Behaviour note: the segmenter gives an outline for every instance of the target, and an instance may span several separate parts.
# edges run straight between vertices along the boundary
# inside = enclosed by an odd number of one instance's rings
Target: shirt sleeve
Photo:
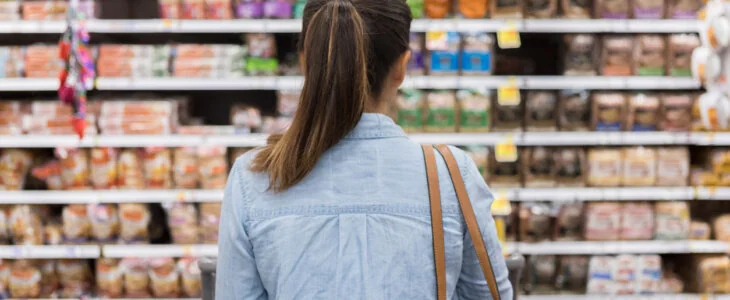
[[[237,161],[234,165],[228,179],[225,190],[219,227],[218,255],[216,271],[216,279],[215,298],[222,300],[234,299],[249,300],[266,300],[268,297],[260,278],[256,265],[252,246],[245,225],[247,214],[245,210],[245,192],[242,183],[241,169],[246,167]]]
[[[463,155],[463,167],[466,173],[462,172],[464,182],[472,204],[479,227],[488,253],[500,296],[502,300],[513,300],[513,289],[509,280],[508,271],[496,230],[495,222],[491,213],[491,205],[494,199],[492,194],[475,164],[469,156]],[[458,281],[456,291],[461,299],[492,299],[491,294],[475,251],[473,242],[469,234],[465,231],[464,238],[463,260],[461,273]],[[455,151],[455,156],[459,152]]]

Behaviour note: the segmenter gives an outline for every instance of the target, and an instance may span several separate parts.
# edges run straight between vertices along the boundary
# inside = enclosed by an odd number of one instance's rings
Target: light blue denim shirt
[[[233,167],[226,187],[220,224],[216,290],[216,299],[252,299],[307,300],[319,299],[416,300],[436,299],[435,277],[425,165],[420,145],[408,139],[405,133],[388,116],[377,114],[364,114],[354,130],[343,140],[323,155],[313,170],[303,181],[286,191],[276,194],[267,191],[269,183],[266,174],[252,172],[248,169],[255,150],[238,158]],[[492,299],[470,239],[444,162],[437,152],[438,168],[443,209],[448,299]],[[502,299],[512,299],[512,289],[490,209],[493,197],[474,163],[463,151],[452,149],[458,162],[484,238]]]

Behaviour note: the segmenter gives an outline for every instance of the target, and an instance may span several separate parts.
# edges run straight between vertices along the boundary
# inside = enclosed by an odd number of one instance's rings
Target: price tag
[[[520,92],[517,82],[517,79],[514,77],[509,77],[506,83],[502,85],[498,88],[498,104],[505,106],[515,106],[519,105],[521,101]]]
[[[183,245],[183,255],[184,257],[188,257],[193,256],[193,247],[189,245],[185,245],[184,247]]]
[[[517,161],[518,155],[516,146],[513,140],[512,136],[507,136],[505,140],[498,142],[495,146],[495,159],[499,162],[513,162]]]
[[[177,201],[182,202],[186,202],[188,197],[186,192],[178,192],[176,197]]]
[[[171,31],[174,26],[174,21],[169,19],[166,19],[162,20],[162,30],[165,31]]]
[[[509,21],[506,26],[498,31],[497,36],[497,40],[499,48],[504,49],[510,49],[519,48],[521,45],[521,41],[519,33],[516,25],[514,21]]]
[[[492,204],[491,209],[493,215],[505,216],[511,214],[511,207],[510,202],[507,197],[507,193],[503,191],[498,191],[496,195],[495,199]]]

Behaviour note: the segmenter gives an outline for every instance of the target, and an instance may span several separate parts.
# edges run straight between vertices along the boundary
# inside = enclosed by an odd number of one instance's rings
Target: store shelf
[[[92,259],[100,257],[100,248],[95,245],[88,245],[84,246],[0,246],[0,258],[5,259]]]
[[[588,299],[593,300],[613,300],[617,299],[636,300],[654,300],[652,299],[661,300],[730,300],[730,295],[722,294],[724,295],[700,294],[668,294],[646,295],[622,295],[619,297],[615,296],[587,295],[581,295],[558,294],[554,295],[520,295],[519,300],[584,300]]]
[[[57,91],[59,84],[58,79],[52,78],[0,78],[0,91]]]
[[[526,255],[599,255],[622,254],[659,254],[682,253],[727,253],[730,246],[730,244],[722,241],[620,241],[602,242],[580,241],[573,241],[571,242],[513,243],[512,248],[513,253],[518,253]]]
[[[95,190],[93,191],[0,191],[0,203],[5,204],[72,204],[95,203],[155,203],[178,202],[220,202],[223,198],[223,190],[141,190],[137,191],[119,190]]]
[[[691,200],[695,199],[695,189],[691,187],[649,187],[633,188],[630,187],[626,188],[528,188],[505,190],[504,193],[505,198],[511,201],[533,202],[536,201],[633,201],[637,200],[656,201],[683,200]],[[495,194],[504,192],[499,189],[492,189]],[[730,193],[728,193],[726,199],[730,199]]]
[[[217,256],[217,245],[103,245],[103,256],[109,258],[139,257],[142,258],[167,257],[192,257],[213,256]]]
[[[595,76],[582,77],[554,76],[518,76],[514,77],[504,76],[413,76],[405,79],[402,88],[437,89],[481,88],[495,89],[508,84],[511,80],[521,89],[557,90],[568,89],[632,90],[636,89],[663,90],[696,89],[700,87],[699,82],[691,78],[639,76],[619,77]],[[301,89],[303,82],[303,78],[299,76],[260,76],[258,77],[248,77],[224,79],[214,78],[98,78],[96,86],[99,90],[245,90],[280,90]]]
[[[699,32],[699,22],[695,20],[605,20],[601,19],[585,20],[571,20],[559,19],[537,20],[449,19],[435,20],[419,19],[413,21],[411,28],[412,32],[442,31],[473,32],[495,32],[508,26],[512,26],[521,32],[554,33],[672,33]],[[93,33],[229,33],[254,32],[292,33],[301,31],[301,20],[297,19],[275,20],[165,20],[161,19],[139,20],[87,20],[87,29]],[[2,21],[0,25],[0,33],[61,33],[65,28],[65,21]]]

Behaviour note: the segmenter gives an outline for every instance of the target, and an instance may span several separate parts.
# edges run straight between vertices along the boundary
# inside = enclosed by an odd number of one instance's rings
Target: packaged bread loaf
[[[639,146],[641,147],[634,147],[624,148],[623,152],[623,174],[621,182],[622,186],[653,186],[656,181],[656,165],[657,159],[656,154],[656,150]]]
[[[524,13],[526,18],[536,18],[540,19],[547,18],[552,18],[556,15],[558,4],[558,0],[527,0],[524,4]]]
[[[554,92],[544,91],[532,91],[527,93],[525,107],[525,126],[527,131],[557,131],[557,96]]]
[[[556,172],[555,173],[556,182],[558,187],[581,187],[585,186],[586,182],[587,165],[585,153],[581,148],[560,148],[553,151]]]
[[[459,90],[457,93],[457,97],[459,105],[459,132],[488,132],[490,128],[490,108],[491,104],[490,95],[487,90]]]
[[[560,258],[558,270],[556,278],[556,286],[558,290],[582,294],[585,293],[586,283],[587,285],[588,265],[588,256],[562,256]]]
[[[676,273],[671,270],[663,270],[662,274],[662,278],[660,282],[659,293],[666,294],[681,294],[684,290],[684,282]]]
[[[492,99],[493,123],[493,131],[502,132],[521,132],[523,129],[524,112],[522,102],[515,105],[500,104],[497,99]]]
[[[79,298],[88,293],[91,285],[92,275],[88,262],[84,260],[67,259],[58,261],[58,274],[62,288],[61,297],[66,298]]]
[[[655,254],[651,255],[642,255],[638,256],[638,264],[636,280],[637,289],[635,293],[643,295],[650,294],[655,294],[660,292],[662,272],[662,258],[658,255]]]
[[[171,154],[170,150],[165,148],[146,148],[143,153],[143,161],[145,184],[146,188],[151,189],[168,189],[172,188],[171,165],[172,165]]]
[[[91,236],[96,242],[107,243],[115,241],[119,235],[120,228],[120,224],[118,212],[116,204],[89,204],[87,208],[88,216],[91,226]]]
[[[458,11],[460,15],[466,18],[476,18],[478,19],[486,17],[488,10],[489,5],[489,0],[458,0],[457,3],[458,7]]]
[[[507,162],[509,161],[501,162],[497,161],[494,152],[490,152],[488,167],[489,171],[488,176],[488,183],[491,188],[517,188],[521,187],[521,164],[519,154],[517,160],[513,162]]]
[[[397,123],[407,132],[418,132],[423,131],[424,120],[423,116],[424,108],[424,96],[421,90],[413,89],[402,89],[398,95],[397,108]]]
[[[463,43],[461,53],[461,63],[460,67],[462,75],[492,75],[494,61],[493,57],[494,39],[492,35],[482,32],[480,33],[463,33],[462,36]],[[471,2],[476,0],[467,0]]]
[[[530,147],[523,150],[522,158],[523,168],[524,186],[528,188],[545,188],[554,187],[556,183],[555,178],[557,169],[555,164],[553,152],[552,148],[544,147]]]
[[[525,289],[531,293],[536,294],[544,294],[555,290],[554,282],[557,270],[557,258],[553,255],[536,255],[529,258],[526,272]]]
[[[12,149],[3,149],[0,153],[0,190],[10,190],[10,191],[22,189],[24,185],[26,176],[30,170],[32,159],[32,155],[28,150]]]
[[[199,207],[200,211],[200,226],[203,243],[208,244],[217,244],[218,240],[218,233],[221,209],[221,203],[201,203]]]
[[[693,97],[689,94],[665,94],[661,99],[661,103],[659,117],[659,129],[663,131],[675,131],[682,132],[691,130],[692,120],[691,116],[692,112]]]
[[[12,265],[10,272],[9,289],[11,298],[18,298],[22,299],[35,298],[39,298],[41,291],[41,272],[33,262],[28,260],[16,260]]]
[[[181,258],[178,262],[178,269],[180,270],[181,286],[182,295],[186,297],[192,297],[190,298],[200,297],[201,289],[201,272],[198,266],[198,258]]]
[[[694,280],[689,281],[690,284],[697,292],[702,293],[718,294],[730,292],[730,258],[725,255],[721,256],[709,255],[703,256],[693,256],[691,265],[695,275]]]
[[[133,244],[138,243],[143,243],[148,240],[149,236],[148,226],[151,218],[149,210],[145,204],[129,203],[123,203],[119,205],[120,231],[120,238],[123,243]]]
[[[614,241],[620,239],[621,219],[621,204],[614,202],[603,202],[597,203],[594,202],[586,204],[585,223],[585,230],[584,234],[585,240],[594,241]]]
[[[615,295],[615,283],[613,278],[615,273],[614,271],[617,267],[615,258],[611,256],[592,256],[589,262],[586,291],[587,295]]]
[[[142,159],[139,152],[135,149],[124,149],[119,153],[118,168],[118,185],[120,189],[133,189],[138,190],[144,188],[144,176],[142,164]]]
[[[632,295],[638,292],[637,286],[635,283],[638,273],[638,256],[627,254],[617,255],[615,259],[615,269],[613,270],[614,288],[614,294],[619,295]]]
[[[624,127],[626,115],[626,100],[624,95],[620,93],[593,93],[593,104],[592,113],[593,127],[595,131],[621,131]]]
[[[198,159],[201,182],[201,187],[204,189],[208,189],[212,190],[217,189],[224,189],[226,184],[229,167],[228,168],[227,153],[227,148],[223,146],[206,145],[198,147]]]
[[[724,214],[719,216],[714,219],[712,223],[713,227],[714,237],[717,240],[729,242],[730,240],[730,214]]]
[[[668,39],[668,57],[667,63],[668,75],[673,76],[690,77],[692,72],[692,53],[694,49],[700,46],[700,40],[696,34],[671,34]],[[692,2],[697,2],[692,0],[681,0],[679,1]]]
[[[595,15],[597,18],[610,19],[628,19],[631,15],[631,2],[628,0],[597,0],[595,3]]]
[[[459,61],[461,42],[461,35],[456,32],[427,32],[426,37],[427,60],[428,70],[430,75],[457,75],[460,69],[460,65]]]
[[[598,47],[597,38],[595,35],[585,34],[570,34],[564,36],[564,42],[566,46],[566,51],[564,57],[564,75],[575,76],[590,76],[598,74],[597,70],[598,60]]]
[[[91,149],[91,160],[90,169],[91,183],[94,189],[111,189],[116,187],[118,166],[117,165],[117,150],[113,148],[104,147],[102,148],[95,148]]]
[[[647,202],[631,202],[623,204],[621,211],[621,227],[620,240],[652,240],[654,233],[654,209],[652,204]]]
[[[62,216],[64,239],[67,243],[74,244],[80,244],[88,241],[91,234],[91,225],[88,217],[87,206],[84,204],[71,204],[63,208]]]
[[[435,91],[427,94],[426,97],[426,119],[425,128],[426,132],[457,132],[457,114],[456,97],[454,93],[449,91]]]
[[[194,205],[190,204],[176,203],[166,207],[167,211],[168,225],[173,243],[178,244],[197,244],[199,239],[198,224],[198,212]]]
[[[596,148],[588,150],[588,177],[587,182],[589,186],[608,187],[620,186],[623,175],[623,158],[622,151],[618,149],[606,149]]]
[[[120,260],[111,258],[102,258],[97,260],[96,261],[96,288],[99,296],[109,298],[119,298],[123,296],[123,271],[120,267]]]
[[[663,147],[658,149],[657,150],[657,158],[656,181],[656,186],[687,186],[688,182],[690,164],[689,157],[689,150],[685,147]]]
[[[671,201],[669,202],[657,202],[655,205],[655,220],[656,224],[655,229],[655,239],[660,240],[682,240],[686,239],[689,233],[690,219],[689,205],[685,202],[677,201]]]
[[[63,182],[61,178],[61,163],[57,160],[52,160],[42,165],[37,166],[32,169],[31,173],[33,177],[45,182],[46,186],[48,190],[63,190],[64,186]]]
[[[557,116],[558,125],[561,131],[585,131],[590,127],[591,121],[591,110],[592,108],[589,101],[590,93],[583,90],[566,90],[561,92],[561,96],[558,107],[558,118]]]
[[[693,240],[709,240],[711,235],[711,230],[710,225],[706,222],[693,220],[690,224],[690,230],[689,234],[688,239]]]
[[[645,35],[639,35],[635,38],[637,42],[634,48],[634,53],[635,67],[634,74],[641,76],[661,76],[665,75],[665,70],[667,66],[667,56],[665,38],[660,35],[647,34]],[[641,0],[644,1],[657,1],[655,0]]]
[[[248,105],[238,104],[231,107],[231,123],[236,129],[236,133],[248,133],[255,132],[259,131],[262,124],[261,112],[258,108]],[[281,102],[280,98],[277,102]]]
[[[667,18],[672,19],[696,19],[698,13],[704,4],[705,2],[701,0],[668,0]]]
[[[52,220],[54,221],[50,221],[43,226],[44,241],[46,245],[60,245],[64,243],[64,239],[63,226],[56,220]]]
[[[601,51],[602,60],[601,67],[602,75],[609,76],[632,76],[634,63],[633,57],[634,39],[632,36],[618,35],[611,35],[603,37],[602,52]],[[625,0],[609,0],[607,1],[628,2]]]
[[[555,220],[555,227],[554,240],[559,241],[575,241],[580,240],[583,234],[583,225],[584,213],[583,204],[579,202],[574,203],[565,203],[559,205],[558,214]]]
[[[569,19],[590,19],[592,15],[593,7],[593,1],[579,0],[561,0],[562,17]]]
[[[451,0],[424,0],[425,8],[425,14],[428,18],[437,19],[442,19],[447,17],[451,12],[452,4]]]
[[[60,280],[58,270],[58,261],[54,260],[38,260],[34,262],[40,271],[41,273],[41,279],[40,284],[41,288],[40,297],[50,298],[56,296],[63,296],[58,294],[60,286],[61,288]]]
[[[495,0],[490,2],[490,14],[492,18],[497,19],[521,19],[523,16],[522,10],[523,4],[522,0]]]
[[[426,71],[426,67],[425,62],[426,56],[425,39],[424,35],[419,33],[411,33],[410,36],[409,47],[411,51],[411,55],[409,59],[408,66],[408,75],[425,75]]]
[[[524,203],[520,206],[519,219],[520,225],[518,226],[520,233],[519,235],[520,241],[527,242],[537,242],[550,240],[552,233],[550,232],[552,219],[551,209],[547,204],[539,203]]]
[[[43,236],[41,220],[37,211],[29,205],[15,205],[10,209],[9,220],[8,218],[11,233],[13,240],[13,244],[18,245],[42,245],[44,236]]]
[[[185,189],[193,189],[198,188],[200,179],[199,176],[199,169],[197,150],[195,147],[183,147],[174,149],[173,154],[173,178],[176,188]]]
[[[660,19],[664,18],[665,14],[665,0],[632,0],[633,12],[633,18],[638,19]]]
[[[149,290],[150,284],[150,280],[148,272],[149,268],[147,261],[139,258],[125,258],[120,263],[120,267],[124,273],[124,286],[125,296],[131,298],[147,298],[151,296]]]
[[[90,185],[89,178],[89,153],[87,149],[69,149],[57,148],[55,152],[60,161],[61,167],[61,177],[66,189],[88,189]]]
[[[179,296],[179,275],[175,261],[171,258],[156,258],[149,261],[150,267],[149,271],[150,285],[153,297],[162,298],[174,298]]]

